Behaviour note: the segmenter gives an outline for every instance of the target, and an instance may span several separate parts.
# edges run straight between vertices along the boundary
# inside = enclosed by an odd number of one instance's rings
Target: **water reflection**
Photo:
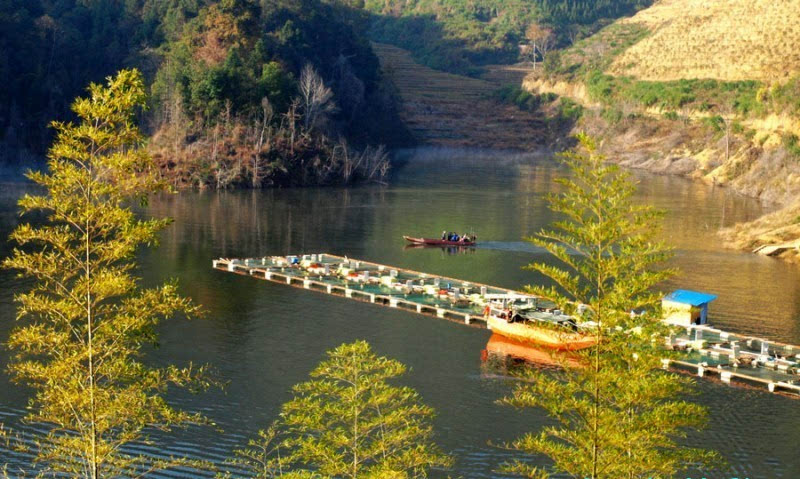
[[[403,247],[404,251],[419,249],[439,249],[444,254],[452,255],[465,254],[472,254],[476,252],[476,247],[472,246],[433,246],[421,244],[410,244]]]
[[[293,385],[304,380],[328,349],[358,338],[367,339],[378,353],[400,360],[412,369],[403,382],[417,389],[427,403],[437,410],[437,440],[457,457],[455,476],[487,479],[512,453],[487,446],[487,441],[502,443],[548,423],[543,414],[497,407],[494,402],[510,390],[506,380],[482,375],[479,351],[501,345],[486,332],[404,312],[268,283],[211,270],[212,258],[314,252],[327,252],[514,289],[543,280],[521,267],[532,261],[547,260],[544,252],[521,240],[554,220],[543,198],[558,191],[552,180],[564,172],[550,162],[519,158],[494,162],[491,155],[472,160],[451,154],[442,162],[430,155],[422,160],[412,157],[388,187],[320,188],[223,192],[186,192],[154,199],[145,213],[176,218],[159,249],[142,253],[140,274],[148,284],[176,277],[183,291],[207,308],[206,320],[166,322],[161,328],[161,346],[149,353],[149,360],[159,364],[211,363],[229,387],[203,395],[171,394],[170,402],[210,416],[225,432],[197,429],[158,438],[162,453],[189,453],[216,462],[274,418]],[[678,178],[635,173],[640,183],[639,200],[667,209],[665,237],[677,250],[673,263],[683,272],[664,288],[682,287],[719,294],[711,312],[712,322],[727,329],[800,344],[800,269],[774,260],[721,249],[714,233],[720,226],[755,218],[768,208],[724,190]],[[713,477],[792,478],[800,476],[796,444],[800,442],[800,409],[797,402],[756,391],[747,391],[699,381],[700,400],[712,408],[711,428],[691,441],[720,450],[732,466]],[[450,254],[437,248],[405,250],[402,236],[416,231],[440,231],[448,226],[475,230],[482,243],[469,253]],[[5,341],[14,318],[13,295],[19,286],[12,272],[0,271],[0,340]],[[13,423],[25,407],[28,392],[12,384],[0,373],[0,414]],[[24,188],[0,188],[0,236],[5,237],[18,221],[13,204]],[[11,245],[0,241],[0,254],[7,255]],[[0,348],[0,365],[6,364],[8,352]]]
[[[566,367],[580,367],[579,357],[573,352],[551,350],[553,349],[542,348],[494,333],[489,339],[485,349],[480,353],[484,371],[495,374],[514,375],[523,372],[525,368],[530,367],[549,369],[553,368],[558,369]]]

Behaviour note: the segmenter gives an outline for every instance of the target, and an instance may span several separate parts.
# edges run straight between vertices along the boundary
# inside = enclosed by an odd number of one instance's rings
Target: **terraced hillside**
[[[800,0],[664,0],[622,22],[641,25],[653,33],[627,50],[615,60],[610,71],[614,74],[629,75],[645,80],[663,81],[698,78],[706,78],[730,81],[741,80],[760,80],[768,82],[780,82],[788,80],[791,74],[800,70]]]
[[[507,84],[520,84],[528,70],[520,67],[508,66],[491,67],[483,79],[472,78],[439,71],[417,64],[406,50],[384,44],[373,44],[373,49],[380,58],[384,72],[391,77],[402,98],[401,116],[420,143],[443,146],[512,149],[532,149],[544,146],[547,142],[547,125],[542,114],[538,112],[524,111],[513,105],[500,104],[489,97],[500,87]]]

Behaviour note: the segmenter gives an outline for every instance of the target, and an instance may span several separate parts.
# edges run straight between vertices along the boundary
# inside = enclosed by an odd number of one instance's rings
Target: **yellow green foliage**
[[[312,380],[294,386],[294,398],[283,406],[281,420],[287,434],[286,447],[292,451],[290,461],[296,464],[296,477],[315,477],[313,471],[321,476],[354,479],[358,477],[381,478],[426,478],[428,470],[433,467],[448,467],[451,463],[450,458],[441,453],[432,440],[433,431],[430,421],[434,413],[432,409],[422,403],[418,394],[411,388],[392,385],[389,381],[405,373],[406,367],[397,361],[375,355],[366,341],[358,341],[350,344],[344,344],[329,352],[327,358],[311,374]]]
[[[586,324],[593,322],[592,333],[596,338],[595,345],[576,354],[577,366],[555,372],[531,369],[503,403],[521,408],[535,407],[545,410],[556,423],[520,437],[510,445],[514,449],[551,458],[554,464],[550,471],[523,462],[507,464],[506,470],[531,478],[548,478],[551,472],[583,479],[670,478],[690,465],[695,467],[714,459],[714,454],[680,445],[677,441],[705,423],[706,410],[683,399],[691,390],[689,379],[660,370],[662,356],[666,353],[656,346],[665,331],[658,314],[659,297],[652,288],[674,273],[660,264],[670,256],[670,251],[656,239],[661,214],[647,206],[633,205],[631,199],[636,187],[616,165],[605,164],[605,158],[596,153],[594,141],[583,135],[578,138],[589,154],[567,153],[563,159],[572,172],[570,179],[560,180],[564,194],[550,197],[550,208],[564,218],[529,240],[550,253],[557,261],[532,263],[528,268],[549,278],[556,286],[527,287],[530,293],[551,300]],[[645,314],[630,314],[637,309]]]
[[[178,314],[193,315],[197,308],[180,295],[172,282],[153,289],[140,288],[132,273],[137,248],[157,243],[157,235],[169,222],[162,219],[138,220],[128,205],[132,199],[145,199],[148,194],[165,189],[143,147],[143,138],[133,119],[145,102],[144,85],[140,72],[126,69],[103,85],[91,84],[88,97],[79,99],[72,105],[79,123],[53,123],[57,138],[49,153],[48,172],[31,173],[28,177],[43,188],[43,193],[25,195],[18,203],[23,214],[44,213],[44,222],[21,224],[10,236],[19,246],[2,266],[17,270],[21,278],[29,279],[30,289],[17,295],[19,325],[13,330],[7,343],[12,355],[8,368],[14,380],[33,389],[28,420],[53,426],[50,432],[36,444],[37,459],[47,473],[88,478],[135,476],[134,471],[155,470],[189,462],[181,459],[160,459],[124,452],[122,446],[133,441],[146,441],[145,426],[162,428],[203,420],[198,416],[171,408],[162,397],[168,386],[198,385],[203,370],[149,367],[142,362],[142,347],[157,340],[155,328],[160,321]]]

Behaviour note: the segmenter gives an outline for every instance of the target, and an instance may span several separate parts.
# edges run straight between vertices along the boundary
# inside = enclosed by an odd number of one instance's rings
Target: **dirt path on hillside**
[[[513,105],[500,104],[490,98],[491,93],[508,84],[521,85],[522,80],[529,71],[525,68],[513,66],[491,66],[485,75],[479,79],[437,71],[416,63],[406,50],[386,44],[373,44],[373,48],[380,59],[383,70],[395,84],[402,98],[401,117],[419,143],[439,146],[526,150],[539,149],[548,145],[547,125],[543,113],[524,111]]]

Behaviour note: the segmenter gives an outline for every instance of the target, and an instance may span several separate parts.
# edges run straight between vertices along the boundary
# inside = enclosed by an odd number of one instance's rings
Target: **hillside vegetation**
[[[527,45],[526,31],[533,24],[541,24],[553,32],[552,42],[564,44],[589,34],[611,19],[630,14],[650,4],[652,0],[485,0],[481,1],[467,0],[368,0],[361,2],[351,1],[352,5],[360,2],[374,16],[370,34],[374,40],[395,45],[410,50],[416,60],[437,69],[464,74],[478,74],[484,64],[513,63],[526,58],[519,47]]]
[[[403,99],[400,111],[403,120],[419,143],[438,146],[538,151],[551,146],[571,125],[570,111],[553,98],[544,99],[508,84],[519,84],[528,70],[512,66],[496,65],[489,67],[487,73],[479,79],[435,70],[415,62],[407,51],[387,44],[374,44],[373,48],[381,60],[385,74],[389,76]]]
[[[122,67],[137,67],[145,73],[151,93],[150,109],[140,120],[152,138],[150,146],[164,172],[176,185],[225,187],[346,182],[362,178],[382,178],[387,172],[386,153],[377,145],[403,143],[409,139],[398,117],[391,88],[383,81],[378,60],[365,37],[367,14],[341,1],[309,0],[0,0],[0,141],[0,166],[42,156],[50,142],[49,121],[72,119],[69,104],[92,82],[98,82]]]
[[[627,75],[646,80],[661,81],[685,79],[714,79],[727,81],[760,80],[769,83],[784,82],[800,69],[800,0],[733,0],[719,1],[697,0],[663,0],[655,5],[622,22],[643,26],[652,32],[649,36],[631,47],[614,60],[610,72],[619,75]]]
[[[631,18],[622,19],[560,51],[549,53],[542,68],[526,77],[524,87],[536,94],[552,93],[572,98],[584,106],[584,115],[577,128],[605,138],[604,149],[616,160],[628,166],[669,173],[690,175],[713,183],[730,185],[741,193],[787,205],[794,204],[800,196],[800,55],[796,47],[800,42],[799,0],[714,2],[694,0],[663,0]],[[738,246],[749,248],[774,240],[789,241],[800,216],[789,212],[768,217],[756,225],[737,228],[735,234],[727,234]]]

